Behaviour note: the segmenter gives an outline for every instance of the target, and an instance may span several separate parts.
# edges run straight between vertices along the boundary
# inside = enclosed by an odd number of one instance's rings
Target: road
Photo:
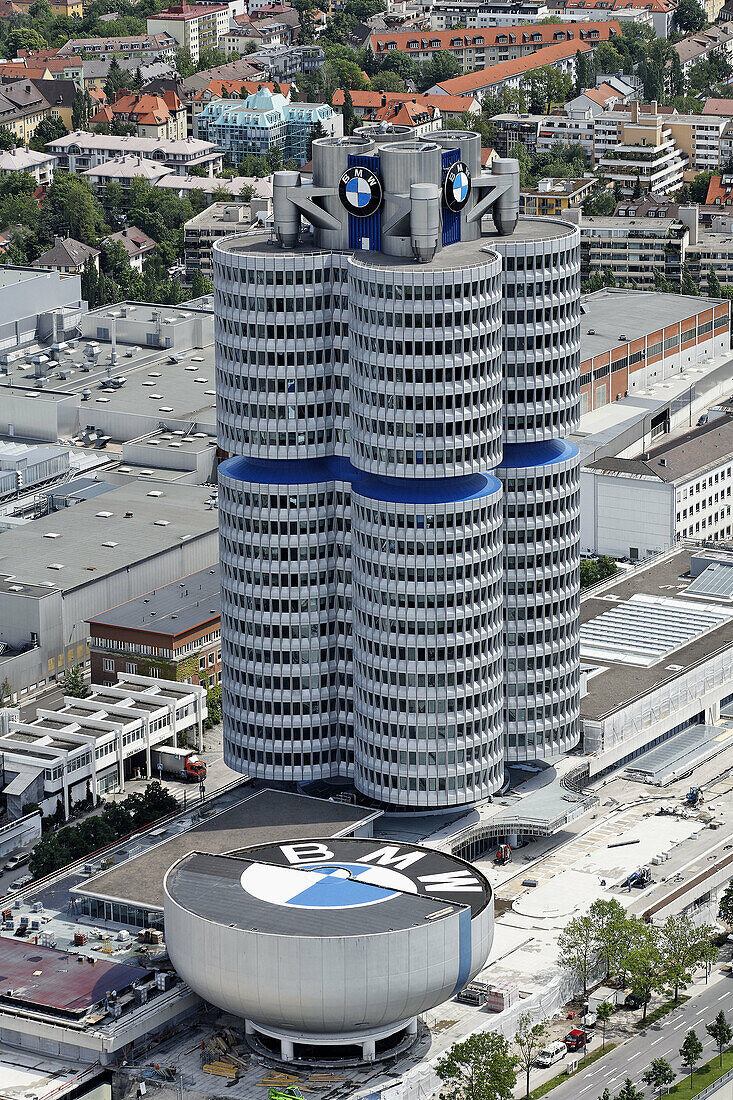
[[[729,1019],[733,1013],[733,978],[723,975],[683,1005],[615,1049],[552,1091],[552,1100],[596,1100],[607,1086],[612,1095],[619,1091],[628,1076],[636,1086],[644,1087],[642,1077],[653,1058],[664,1057],[678,1074],[684,1073],[678,1051],[688,1031],[695,1030],[704,1047],[704,1053],[700,1064],[705,1064],[716,1052],[717,1048],[705,1029],[722,1007]],[[599,1032],[590,1050],[595,1050],[602,1040]]]

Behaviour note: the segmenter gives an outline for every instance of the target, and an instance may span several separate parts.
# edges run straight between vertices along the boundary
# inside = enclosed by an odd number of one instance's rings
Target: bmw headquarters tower
[[[232,237],[214,245],[219,446],[230,456],[219,467],[224,737],[225,762],[232,768],[275,783],[339,782],[386,809],[425,812],[478,804],[503,786],[505,763],[552,758],[571,749],[579,740],[579,472],[577,448],[564,438],[577,427],[579,412],[579,229],[557,219],[518,217],[518,162],[499,158],[483,173],[479,135],[445,130],[418,142],[409,133],[360,131],[351,137],[314,140],[312,183],[293,170],[275,173],[272,235]]]

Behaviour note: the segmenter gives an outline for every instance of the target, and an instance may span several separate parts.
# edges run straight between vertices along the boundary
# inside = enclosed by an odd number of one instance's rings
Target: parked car
[[[564,1043],[567,1051],[571,1052],[581,1050],[591,1042],[592,1036],[587,1034],[583,1029],[572,1029],[565,1038]]]
[[[3,868],[3,872],[9,872],[13,871],[23,862],[21,858],[17,856],[13,856],[6,862]]]
[[[645,1001],[648,1002],[649,997],[644,998],[634,993],[629,993],[626,998],[624,1004],[624,1008],[631,1010],[638,1009],[644,1006]]]
[[[10,888],[13,890],[19,890],[24,888],[29,885],[33,882],[33,878],[30,874],[15,881],[10,884]]]
[[[547,1068],[566,1056],[567,1050],[566,1044],[561,1041],[557,1040],[550,1043],[539,1051],[535,1059],[535,1065],[540,1068]]]

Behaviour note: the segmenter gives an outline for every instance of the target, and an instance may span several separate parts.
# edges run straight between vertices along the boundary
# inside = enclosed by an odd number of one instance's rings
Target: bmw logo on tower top
[[[345,171],[339,181],[339,197],[342,204],[353,216],[364,218],[368,217],[377,211],[382,203],[383,191],[381,183],[376,174],[366,167],[354,166]]]
[[[463,161],[457,161],[448,169],[443,186],[443,196],[445,204],[451,211],[458,212],[464,207],[471,193],[471,178],[469,169]]]

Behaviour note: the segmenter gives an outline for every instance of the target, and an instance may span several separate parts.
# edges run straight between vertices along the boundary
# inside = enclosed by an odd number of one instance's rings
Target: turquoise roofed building
[[[261,89],[243,100],[217,100],[210,102],[198,116],[197,122],[199,138],[212,142],[236,165],[247,155],[265,156],[274,146],[282,150],[283,161],[294,160],[300,167],[310,159],[310,143],[313,136],[340,136],[342,132],[342,117],[326,104],[316,104],[288,101],[280,94]]]

